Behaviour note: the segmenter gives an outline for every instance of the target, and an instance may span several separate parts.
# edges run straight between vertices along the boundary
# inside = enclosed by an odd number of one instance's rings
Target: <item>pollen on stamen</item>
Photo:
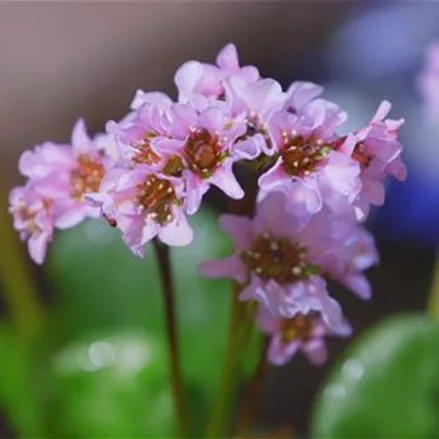
[[[77,168],[73,169],[71,173],[71,197],[75,199],[81,200],[84,194],[98,191],[103,177],[104,177],[105,171],[104,167],[100,160],[101,159],[95,159],[85,154],[77,157],[78,164]]]
[[[202,178],[208,178],[216,169],[222,163],[223,159],[222,143],[217,135],[209,132],[208,130],[203,129],[192,132],[189,136],[184,147],[184,154],[190,170]]]
[[[280,284],[291,283],[309,277],[311,271],[311,265],[307,264],[305,259],[306,253],[306,249],[290,242],[289,239],[273,239],[266,235],[260,235],[254,241],[250,250],[243,251],[240,256],[242,260],[250,272],[253,272],[260,277],[266,280],[272,279]]]
[[[298,266],[294,266],[296,267],[293,267],[292,272],[293,274],[298,276],[302,273],[302,269]]]
[[[276,241],[272,241],[270,244],[271,251],[272,250],[274,250],[275,251],[279,249],[279,246],[277,242]]]
[[[282,319],[279,323],[279,329],[282,335],[282,340],[284,343],[288,343],[294,340],[299,340],[305,342],[312,338],[313,331],[319,318],[319,313],[312,312],[307,315],[300,313],[291,318],[287,319]]]
[[[137,203],[140,209],[144,211],[153,219],[161,224],[164,224],[172,219],[172,207],[173,203],[177,202],[177,197],[171,182],[169,180],[161,179],[154,175],[149,175],[143,183],[139,184],[138,188],[139,188]]]
[[[323,143],[315,141],[312,138],[306,139],[301,136],[289,136],[284,138],[283,139],[283,143],[280,147],[280,154],[282,158],[282,166],[287,174],[293,176],[306,176],[315,170],[330,151],[330,149],[326,148]]]

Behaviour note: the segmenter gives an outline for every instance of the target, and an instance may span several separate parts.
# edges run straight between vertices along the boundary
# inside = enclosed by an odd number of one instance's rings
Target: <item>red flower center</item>
[[[136,150],[135,154],[132,160],[135,164],[146,164],[150,165],[158,163],[160,161],[160,157],[152,148],[150,144],[150,138],[154,136],[150,135],[146,135],[135,148]]]
[[[365,148],[364,144],[360,142],[356,145],[352,154],[352,158],[357,161],[360,165],[361,167],[366,168],[368,167],[371,161],[371,157],[365,152]]]
[[[184,165],[182,160],[180,156],[175,155],[171,155],[167,160],[167,161],[163,168],[163,174],[170,176],[179,177],[182,175],[182,172],[184,168]]]
[[[306,262],[306,248],[300,245],[291,243],[289,239],[271,239],[266,236],[258,236],[254,241],[251,249],[243,252],[240,256],[247,267],[259,277],[268,281],[271,279],[280,284],[289,284],[308,277],[316,272],[316,268]]]
[[[105,170],[102,164],[99,160],[93,159],[87,155],[80,155],[78,158],[78,167],[71,172],[71,197],[78,200],[82,200],[82,196],[86,193],[95,192],[99,191],[100,184],[104,176]]]
[[[172,204],[178,201],[171,182],[165,179],[161,179],[153,175],[149,175],[145,181],[138,186],[139,191],[138,200],[138,204],[153,218],[159,223],[163,225],[172,219]]]
[[[301,136],[290,137],[287,133],[283,133],[283,143],[280,154],[283,160],[283,167],[287,174],[294,176],[304,176],[308,175],[315,170],[331,150],[329,146],[323,144],[317,141],[306,140]]]
[[[312,337],[312,333],[316,323],[318,317],[318,313],[312,312],[306,315],[300,313],[289,319],[282,319],[279,324],[279,329],[282,335],[282,340],[285,344],[295,340],[299,340],[303,342],[309,341]]]
[[[371,159],[370,155],[367,154],[364,142],[358,142],[355,146],[353,151],[351,157],[359,163],[362,168],[366,168],[370,165]],[[338,139],[331,144],[332,149],[337,150],[342,146],[346,139],[346,136],[345,136]]]
[[[209,178],[224,158],[224,154],[218,136],[210,133],[210,132],[204,129],[191,133],[184,147],[185,156],[190,170],[202,178]]]

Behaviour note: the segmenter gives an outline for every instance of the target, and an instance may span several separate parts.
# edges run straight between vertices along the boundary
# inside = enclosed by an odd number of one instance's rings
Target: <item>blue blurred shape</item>
[[[376,233],[380,235],[387,240],[416,240],[427,246],[436,246],[439,241],[439,182],[429,177],[416,172],[409,167],[409,178],[403,183],[393,181],[389,183],[386,204],[378,210],[374,219],[373,224]]]
[[[327,52],[327,63],[333,74],[340,78],[350,78],[356,81],[368,81],[395,74],[412,67],[415,62],[421,58],[423,49],[429,42],[433,33],[439,32],[439,2],[366,2],[334,35],[330,41]]]

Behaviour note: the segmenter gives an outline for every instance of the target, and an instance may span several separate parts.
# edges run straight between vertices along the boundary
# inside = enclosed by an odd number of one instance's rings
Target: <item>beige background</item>
[[[179,64],[191,58],[212,61],[219,48],[229,41],[237,43],[245,62],[258,64],[265,75],[275,75],[278,60],[289,56],[288,64],[293,68],[297,57],[322,42],[350,3],[285,1],[281,2],[140,2],[136,3],[72,2],[0,2],[0,158],[8,186],[19,181],[16,169],[16,161],[21,151],[47,139],[58,141],[67,140],[72,125],[79,115],[85,117],[92,131],[101,130],[106,120],[122,117],[136,88],[164,90],[174,95],[173,74]]]

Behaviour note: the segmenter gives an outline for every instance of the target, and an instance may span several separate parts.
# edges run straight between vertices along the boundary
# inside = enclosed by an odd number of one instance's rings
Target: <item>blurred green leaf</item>
[[[135,258],[121,240],[119,232],[98,221],[88,221],[76,228],[59,234],[54,244],[48,266],[48,274],[54,286],[56,315],[54,326],[60,344],[97,331],[110,328],[122,328],[141,329],[160,343],[165,343],[163,307],[159,275],[152,246],[148,246],[148,254],[143,261]],[[231,249],[231,244],[225,233],[218,228],[216,216],[205,209],[190,219],[196,235],[191,246],[170,249],[177,293],[177,310],[181,344],[182,364],[185,377],[196,389],[203,390],[204,406],[216,393],[227,339],[229,305],[231,284],[227,281],[206,280],[197,274],[197,266],[202,260],[226,256]],[[254,363],[255,349],[249,349],[248,363]]]
[[[0,404],[13,430],[17,432],[21,437],[38,437],[43,435],[43,416],[33,368],[34,362],[33,350],[31,346],[25,344],[7,327],[2,325],[0,328],[0,356],[1,360],[0,379]]]
[[[313,420],[313,438],[351,438],[355,437],[382,438],[410,437],[416,438],[439,437],[439,325],[421,315],[407,315],[389,318],[375,327],[359,338],[347,352],[343,359],[335,366],[316,404]]]
[[[126,332],[100,335],[72,343],[55,354],[50,363],[50,371],[55,384],[52,391],[49,424],[52,437],[109,438],[140,438],[173,437],[173,403],[166,364],[166,355],[160,343],[153,337],[137,332]]]

